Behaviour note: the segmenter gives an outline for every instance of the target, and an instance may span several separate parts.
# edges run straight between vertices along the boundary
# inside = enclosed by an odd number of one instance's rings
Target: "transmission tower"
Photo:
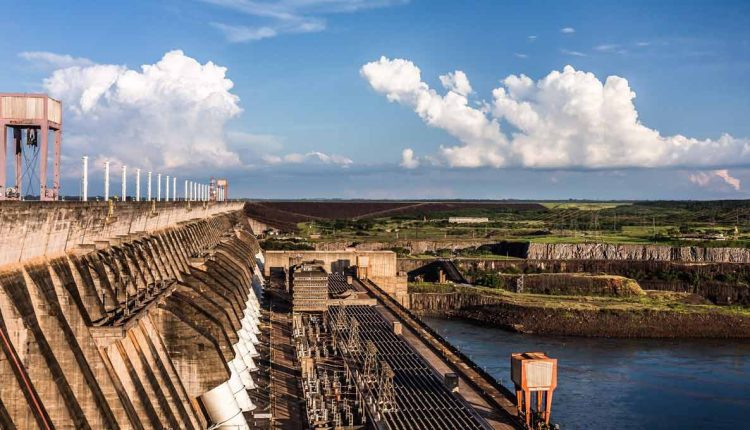
[[[357,319],[352,318],[351,323],[351,327],[347,344],[347,349],[351,352],[359,351],[360,349],[359,323]]]
[[[369,339],[366,343],[365,355],[364,364],[364,375],[368,382],[374,381],[376,379],[377,367],[377,352],[378,354],[377,348],[374,343]]]
[[[380,369],[379,392],[378,402],[380,407],[381,412],[390,412],[396,410],[395,392],[393,382],[395,374],[389,364],[384,361],[380,361]]]

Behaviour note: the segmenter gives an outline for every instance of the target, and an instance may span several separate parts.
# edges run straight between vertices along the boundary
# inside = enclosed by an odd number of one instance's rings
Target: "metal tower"
[[[43,94],[0,94],[0,129],[3,133],[0,143],[0,200],[19,200],[23,198],[24,183],[28,186],[39,181],[39,200],[57,200],[59,196],[61,143],[62,137],[62,103]],[[14,185],[9,188],[6,184],[6,169],[8,161],[8,130],[12,131],[12,147],[15,178]],[[54,132],[53,173],[52,187],[48,187],[47,174],[48,169],[49,135],[50,131]],[[35,192],[29,189],[27,193]]]

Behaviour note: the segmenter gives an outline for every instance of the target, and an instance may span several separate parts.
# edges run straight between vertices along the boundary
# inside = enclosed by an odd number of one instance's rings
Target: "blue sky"
[[[0,73],[0,91],[56,91],[71,108],[79,103],[83,89],[70,89],[83,75],[66,74],[44,84],[59,68],[116,65],[139,72],[142,64],[156,64],[173,49],[202,65],[210,61],[226,68],[225,76],[234,87],[217,91],[240,98],[215,107],[226,114],[210,127],[223,147],[213,163],[211,151],[190,140],[204,130],[194,129],[184,136],[163,124],[182,124],[186,107],[175,103],[153,109],[150,115],[164,115],[164,121],[151,124],[153,132],[142,136],[132,120],[144,104],[109,100],[100,108],[66,113],[65,152],[69,155],[64,185],[71,194],[77,190],[77,158],[83,153],[137,166],[143,157],[138,151],[164,152],[142,163],[166,174],[195,176],[228,175],[234,194],[262,198],[323,197],[359,198],[604,198],[745,198],[750,181],[749,156],[742,152],[750,133],[750,1],[578,1],[485,1],[289,0],[285,2],[250,2],[239,0],[204,1],[74,2],[62,8],[55,2],[4,1],[4,9],[27,19],[6,20],[0,28],[0,53],[6,59]],[[674,135],[717,141],[725,132],[733,138],[723,153],[710,161],[710,149],[673,160],[671,152],[655,158],[631,157],[624,163],[615,151],[600,162],[574,156],[566,161],[535,160],[517,154],[523,149],[497,150],[506,161],[493,162],[489,156],[448,155],[439,148],[473,148],[460,119],[447,113],[437,124],[429,122],[407,98],[419,96],[416,92],[402,93],[401,101],[389,102],[395,88],[372,83],[382,73],[390,73],[394,59],[404,59],[419,68],[421,81],[440,95],[447,94],[438,76],[461,70],[472,84],[466,106],[479,109],[482,103],[493,104],[493,92],[508,75],[527,75],[535,84],[568,64],[603,81],[612,74],[623,78],[637,96],[633,102],[641,124],[668,140]],[[512,136],[521,127],[507,113],[486,113],[489,128],[495,120],[509,146],[522,145]],[[614,146],[633,143],[626,126],[621,133],[599,134],[591,142],[610,139]],[[180,163],[166,161],[185,144],[197,146]],[[384,56],[390,61],[368,75],[362,72],[363,66]],[[591,137],[578,134],[561,151],[575,151]],[[418,162],[406,169],[401,151],[411,148]],[[548,106],[539,101],[537,111],[560,123]],[[527,133],[536,146],[547,130]],[[158,139],[156,143],[130,147],[135,140]],[[199,117],[213,116],[207,104]],[[171,146],[160,146],[164,140],[180,141]],[[539,91],[535,100],[544,100],[546,93]],[[71,57],[49,57],[47,52]]]

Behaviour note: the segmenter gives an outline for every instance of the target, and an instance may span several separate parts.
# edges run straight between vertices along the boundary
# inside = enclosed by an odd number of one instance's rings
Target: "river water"
[[[510,375],[510,353],[540,351],[558,359],[558,387],[553,397],[552,420],[564,429],[750,429],[750,341],[618,339],[534,336],[508,332],[500,329],[484,327],[458,320],[424,318],[425,322],[513,391]]]

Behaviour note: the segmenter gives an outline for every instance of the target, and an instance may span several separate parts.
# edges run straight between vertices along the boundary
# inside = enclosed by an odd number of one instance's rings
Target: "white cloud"
[[[562,54],[573,56],[581,57],[585,57],[587,56],[586,54],[579,51],[563,49],[561,51]]]
[[[690,175],[688,178],[690,182],[703,187],[707,186],[711,181],[712,175],[706,172],[701,171]]]
[[[309,161],[318,163],[336,165],[342,167],[347,167],[354,163],[352,160],[344,156],[333,154],[328,154],[317,151],[313,151],[305,154],[296,153],[292,153],[282,156],[269,154],[262,157],[265,162],[272,165],[285,164],[301,164]]]
[[[18,56],[30,62],[43,68],[55,69],[73,67],[77,66],[82,67],[94,65],[93,61],[89,59],[81,57],[75,57],[65,54],[60,54],[44,51],[26,51],[18,54]]]
[[[466,96],[472,92],[471,86],[465,73],[461,71],[457,71],[444,75],[438,76],[443,86],[448,90],[464,96]]]
[[[723,169],[719,170],[715,170],[713,173],[718,177],[722,179],[725,183],[729,185],[733,188],[738,191],[741,189],[741,181],[738,179],[730,175],[728,169]]]
[[[618,44],[602,44],[595,47],[594,46],[594,50],[602,52],[607,52],[616,50],[619,46]]]
[[[530,35],[529,37],[528,35],[528,40],[531,42],[533,42],[537,40],[538,36],[534,35]]]
[[[420,163],[418,159],[414,155],[414,151],[410,148],[405,148],[402,152],[402,162],[399,164],[403,167],[407,169],[413,169],[418,167]]]
[[[269,134],[257,134],[239,131],[229,131],[226,133],[230,142],[235,145],[243,146],[246,148],[254,148],[260,151],[272,152],[281,150],[283,146],[281,141],[283,140],[280,136]]]
[[[284,34],[312,33],[326,30],[326,22],[320,15],[340,13],[353,13],[363,10],[405,4],[410,0],[290,0],[272,1],[236,0],[202,0],[203,2],[234,11],[261,21],[262,25],[230,24],[215,21],[211,25],[223,33],[229,42],[237,43],[261,40]]]
[[[718,169],[720,170],[704,171],[700,171],[688,176],[689,181],[701,187],[706,187],[710,185],[714,179],[719,179],[736,191],[741,190],[741,182],[739,179],[732,176],[727,169]]]
[[[484,103],[478,108],[470,106],[466,96],[449,88],[443,96],[422,81],[420,69],[409,60],[381,58],[377,61],[366,64],[359,71],[374,90],[385,95],[387,99],[410,107],[430,126],[442,129],[461,141],[460,146],[440,147],[439,158],[446,164],[456,167],[498,167],[517,166],[529,168],[566,168],[583,169],[674,166],[715,167],[750,164],[750,141],[725,135],[715,140],[710,139],[700,140],[679,135],[664,136],[640,123],[633,101],[635,96],[626,79],[612,75],[602,82],[594,75],[567,66],[561,71],[553,71],[537,82],[524,75],[511,75],[502,80],[502,85],[494,90],[489,111]],[[510,125],[508,132],[501,130],[500,120]]]
[[[212,166],[221,167],[236,166],[240,164],[239,156],[227,148],[224,130],[226,122],[240,113],[239,98],[230,92],[234,84],[226,76],[226,69],[211,62],[203,64],[177,50],[168,52],[155,64],[141,66],[140,71],[117,65],[75,66],[56,70],[43,83],[50,96],[62,99],[65,107],[65,145],[76,149],[80,153],[118,161],[133,167],[170,170]]]
[[[239,26],[220,23],[211,23],[212,26],[220,30],[225,36],[228,41],[233,43],[260,40],[277,36],[279,31],[270,27],[255,27]]]
[[[366,64],[362,67],[360,72],[375,90],[385,94],[389,101],[396,102],[412,107],[419,116],[429,125],[445,130],[467,144],[461,147],[441,148],[446,158],[458,160],[454,165],[477,166],[488,162],[494,165],[502,165],[507,163],[502,150],[497,150],[506,146],[506,138],[501,132],[497,121],[488,119],[482,111],[469,106],[467,96],[450,89],[443,97],[421,80],[421,72],[412,62],[401,59],[391,60],[381,56],[379,61]]]
[[[571,27],[563,27],[565,28],[561,28],[560,32],[564,34],[571,34],[575,33],[575,29]]]
[[[514,57],[515,56],[518,58],[524,59],[528,58],[528,56],[527,54],[519,53],[514,53]]]

